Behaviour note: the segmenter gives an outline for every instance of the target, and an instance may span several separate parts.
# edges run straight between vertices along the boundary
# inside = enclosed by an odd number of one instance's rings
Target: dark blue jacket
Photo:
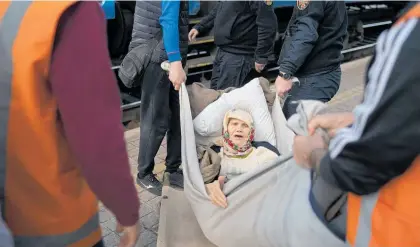
[[[346,8],[344,1],[298,1],[293,11],[292,17],[287,28],[283,45],[278,62],[280,71],[291,75],[302,76],[331,71],[335,69],[340,65],[342,58],[341,52],[347,31],[348,20]]]

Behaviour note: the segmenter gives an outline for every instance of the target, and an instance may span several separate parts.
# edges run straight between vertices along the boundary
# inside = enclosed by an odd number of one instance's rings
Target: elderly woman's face
[[[251,129],[250,128],[245,122],[238,119],[230,119],[230,120],[228,124],[228,131],[230,139],[233,143],[234,144],[240,146],[244,146],[247,142],[248,141]]]

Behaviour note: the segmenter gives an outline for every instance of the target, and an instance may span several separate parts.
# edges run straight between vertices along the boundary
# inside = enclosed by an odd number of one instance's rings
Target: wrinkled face
[[[231,118],[228,124],[228,131],[230,138],[229,138],[233,143],[234,144],[239,146],[240,147],[244,146],[247,142],[248,141],[251,129],[250,128],[244,121],[237,119]]]

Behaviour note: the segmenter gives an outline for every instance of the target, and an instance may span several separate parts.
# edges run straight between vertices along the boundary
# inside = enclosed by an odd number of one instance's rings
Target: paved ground
[[[359,103],[362,97],[363,90],[364,74],[368,59],[362,59],[354,62],[347,63],[342,66],[343,73],[342,80],[339,91],[329,104],[329,108],[331,112],[348,111],[353,109],[355,105]],[[157,197],[152,194],[145,191],[136,185],[141,204],[140,214],[141,216],[141,224],[140,239],[136,247],[148,246],[146,247],[156,247],[160,207],[160,197]],[[102,235],[106,246],[111,247],[117,246],[119,241],[119,236],[115,231],[116,221],[112,214],[105,208],[101,204],[100,218],[103,231]],[[134,178],[136,175],[139,140],[139,128],[125,132],[125,134],[132,173]],[[155,160],[156,165],[154,173],[158,174],[161,180],[164,168],[164,160],[166,156],[166,141],[164,140],[160,148],[157,156]]]

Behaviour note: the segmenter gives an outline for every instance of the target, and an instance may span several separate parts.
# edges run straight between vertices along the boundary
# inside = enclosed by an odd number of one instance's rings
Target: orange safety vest
[[[420,154],[413,162],[410,168],[402,175],[394,179],[388,183],[376,193],[364,196],[360,196],[350,193],[348,194],[347,241],[352,247],[420,247],[420,156]],[[411,18],[420,18],[420,4],[417,4],[397,21],[395,25],[399,24],[406,21]]]
[[[0,198],[4,207],[4,217],[14,237],[16,247],[25,246],[31,247],[60,246],[85,247],[94,245],[102,238],[99,224],[97,199],[88,186],[70,149],[57,113],[57,103],[47,82],[56,30],[60,18],[65,10],[77,1],[0,1]]]

